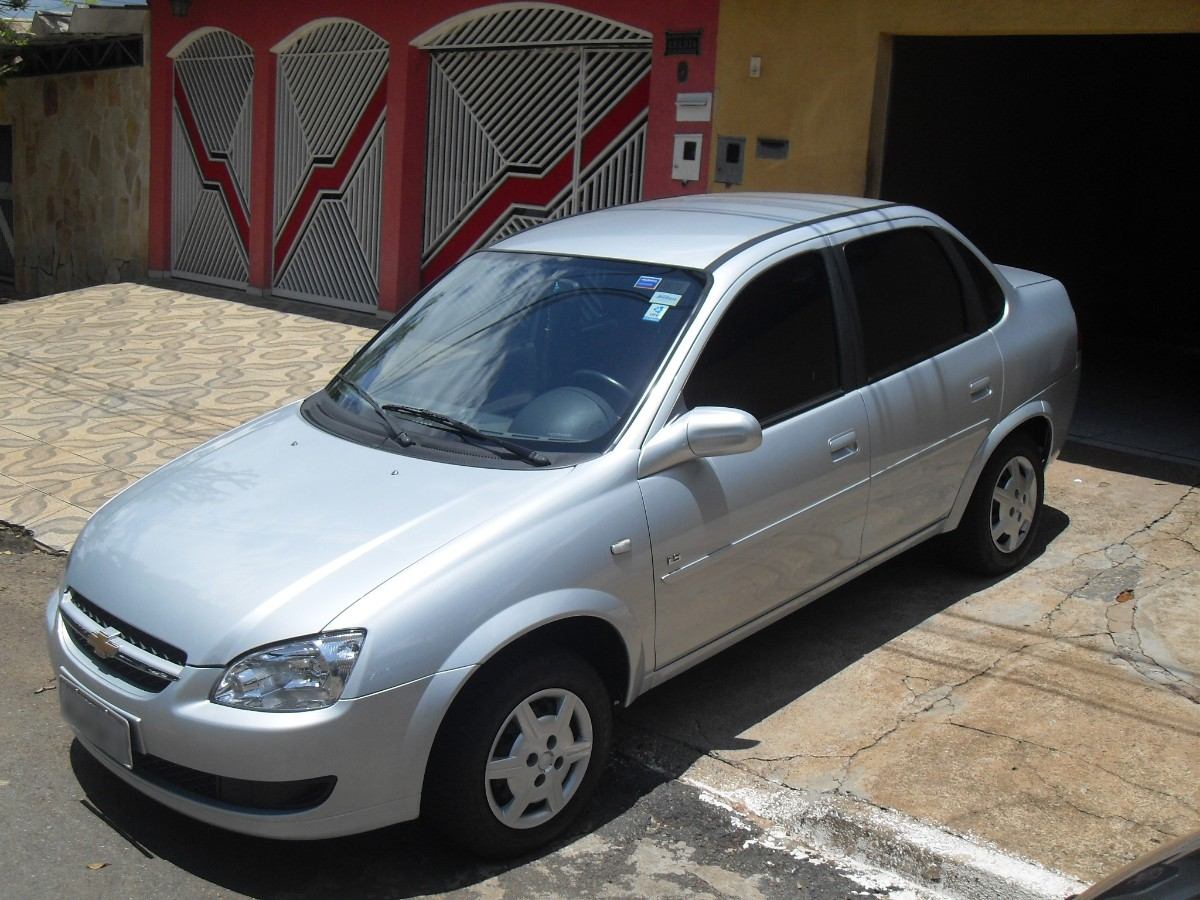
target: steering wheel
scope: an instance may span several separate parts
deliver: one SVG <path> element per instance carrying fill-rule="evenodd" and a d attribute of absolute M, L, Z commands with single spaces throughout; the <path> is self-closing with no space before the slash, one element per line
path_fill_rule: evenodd
<path fill-rule="evenodd" d="M 598 392 L 607 399 L 614 408 L 625 406 L 633 400 L 633 394 L 629 389 L 614 377 L 595 369 L 580 369 L 571 374 L 569 382 L 584 387 L 592 386 L 600 388 Z M 612 403 L 613 399 L 618 399 L 619 403 Z"/>

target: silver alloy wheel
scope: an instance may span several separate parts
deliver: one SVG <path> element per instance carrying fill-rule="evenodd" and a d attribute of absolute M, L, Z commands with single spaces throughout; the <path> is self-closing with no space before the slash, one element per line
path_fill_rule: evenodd
<path fill-rule="evenodd" d="M 591 718 L 583 701 L 569 690 L 553 688 L 535 693 L 521 702 L 506 718 L 493 742 L 484 774 L 484 786 L 490 808 L 498 820 L 507 826 L 518 829 L 532 828 L 549 821 L 569 803 L 582 782 L 591 757 L 593 735 Z"/>
<path fill-rule="evenodd" d="M 1013 553 L 1024 543 L 1033 522 L 1037 501 L 1037 470 L 1027 457 L 1019 455 L 1009 460 L 1000 471 L 993 492 L 990 517 L 990 526 L 992 540 L 997 549 L 1004 553 Z"/>

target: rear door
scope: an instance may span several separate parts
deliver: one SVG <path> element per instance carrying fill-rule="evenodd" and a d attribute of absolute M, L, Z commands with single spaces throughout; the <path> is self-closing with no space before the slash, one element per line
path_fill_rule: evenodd
<path fill-rule="evenodd" d="M 872 447 L 870 498 L 862 550 L 864 559 L 899 542 L 947 516 L 974 456 L 1000 411 L 1003 371 L 1001 355 L 981 310 L 978 293 L 951 238 L 931 223 L 898 228 L 895 223 L 844 243 L 842 260 L 857 310 L 866 385 L 863 390 Z"/>
<path fill-rule="evenodd" d="M 742 625 L 857 563 L 866 508 L 869 458 L 866 409 L 860 392 L 846 389 L 849 373 L 839 335 L 827 255 L 815 251 L 786 254 L 765 264 L 741 286 L 709 336 L 685 384 L 676 411 L 705 406 L 733 407 L 752 413 L 764 428 L 761 447 L 740 455 L 694 460 L 640 480 L 653 547 L 656 596 L 656 666 L 661 667 Z"/>

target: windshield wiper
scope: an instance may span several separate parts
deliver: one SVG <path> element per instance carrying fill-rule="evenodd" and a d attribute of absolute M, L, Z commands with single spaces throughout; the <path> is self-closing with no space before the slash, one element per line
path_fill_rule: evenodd
<path fill-rule="evenodd" d="M 384 408 L 363 388 L 353 380 L 339 373 L 334 375 L 332 380 L 348 387 L 374 410 L 383 422 L 390 438 L 404 448 L 413 446 L 416 442 L 403 431 L 398 431 L 392 424 Z"/>
<path fill-rule="evenodd" d="M 543 454 L 501 437 L 483 432 L 467 423 L 436 411 L 400 404 L 383 404 L 382 409 L 395 412 L 440 425 L 460 434 L 474 439 L 492 443 L 505 449 L 525 461 L 537 466 L 550 465 L 550 460 Z"/>

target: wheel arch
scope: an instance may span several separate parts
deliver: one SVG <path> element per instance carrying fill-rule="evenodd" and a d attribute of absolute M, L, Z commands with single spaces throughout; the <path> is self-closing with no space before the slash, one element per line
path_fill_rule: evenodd
<path fill-rule="evenodd" d="M 603 592 L 563 590 L 536 596 L 504 609 L 474 630 L 450 653 L 441 668 L 445 670 L 471 666 L 473 670 L 463 689 L 482 671 L 516 653 L 537 652 L 538 647 L 557 647 L 574 652 L 595 668 L 615 701 L 627 705 L 639 692 L 646 668 L 640 627 L 633 613 L 617 598 Z"/>
<path fill-rule="evenodd" d="M 445 659 L 418 706 L 400 756 L 415 783 L 422 785 L 427 775 L 430 755 L 446 725 L 450 711 L 493 665 L 502 665 L 509 654 L 537 651 L 539 646 L 565 646 L 577 653 L 596 668 L 614 701 L 627 704 L 640 693 L 646 670 L 640 629 L 636 617 L 620 599 L 599 591 L 562 590 L 535 596 L 502 610 L 475 628 Z"/>
<path fill-rule="evenodd" d="M 976 452 L 945 524 L 944 531 L 951 531 L 958 527 L 981 474 L 989 459 L 1002 443 L 1017 434 L 1028 434 L 1039 447 L 1043 471 L 1049 463 L 1055 437 L 1052 410 L 1045 400 L 1035 400 L 1023 405 L 999 422 L 992 430 Z"/>

